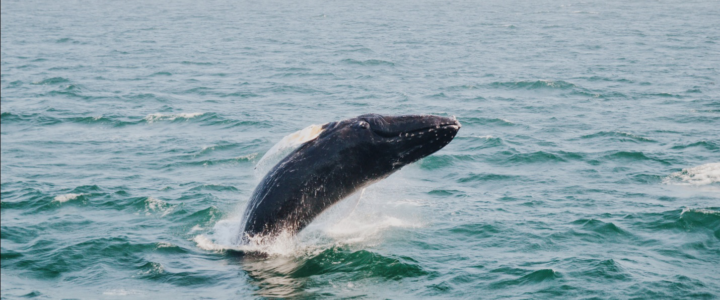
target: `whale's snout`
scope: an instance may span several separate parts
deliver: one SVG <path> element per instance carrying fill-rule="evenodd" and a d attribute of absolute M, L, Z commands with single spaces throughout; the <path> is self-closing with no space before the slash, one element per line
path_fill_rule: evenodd
<path fill-rule="evenodd" d="M 416 133 L 420 134 L 426 132 L 430 132 L 441 129 L 458 131 L 462 126 L 455 117 L 446 117 L 430 115 L 415 115 L 393 116 L 385 116 L 374 114 L 357 117 L 369 123 L 371 128 L 377 135 L 390 138 L 397 137 L 401 137 L 405 135 L 412 135 Z"/>

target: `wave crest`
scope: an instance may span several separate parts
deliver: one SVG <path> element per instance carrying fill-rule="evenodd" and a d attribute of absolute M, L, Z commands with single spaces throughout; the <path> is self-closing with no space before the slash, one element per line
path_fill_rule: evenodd
<path fill-rule="evenodd" d="M 173 121 L 177 119 L 189 119 L 203 115 L 205 113 L 188 113 L 170 114 L 154 113 L 156 114 L 151 114 L 147 115 L 144 119 L 147 123 L 152 123 L 158 121 Z"/>

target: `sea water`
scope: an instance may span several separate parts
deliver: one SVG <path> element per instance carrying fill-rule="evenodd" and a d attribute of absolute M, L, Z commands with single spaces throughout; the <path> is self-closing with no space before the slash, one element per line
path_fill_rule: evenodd
<path fill-rule="evenodd" d="M 717 1 L 258 1 L 1 1 L 1 35 L 1 268 L 1 298 L 80 299 L 340 298 L 394 299 L 695 298 L 720 298 L 720 6 Z M 354 195 L 324 213 L 297 237 L 287 236 L 263 247 L 268 258 L 241 258 L 233 242 L 246 203 L 265 172 L 294 146 L 292 134 L 310 127 L 367 113 L 455 115 L 463 126 L 455 140 L 445 148 Z"/>

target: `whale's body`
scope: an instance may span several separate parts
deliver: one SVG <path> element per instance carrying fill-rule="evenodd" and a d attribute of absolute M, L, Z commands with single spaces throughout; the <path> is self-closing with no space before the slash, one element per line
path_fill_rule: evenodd
<path fill-rule="evenodd" d="M 271 238 L 283 232 L 294 234 L 306 227 L 313 219 L 326 209 L 359 189 L 388 176 L 402 167 L 440 150 L 454 138 L 461 126 L 456 119 L 429 115 L 407 116 L 385 116 L 370 114 L 338 122 L 332 122 L 322 126 L 322 132 L 315 138 L 305 143 L 292 152 L 271 169 L 255 189 L 243 217 L 240 240 L 244 244 L 256 237 Z"/>

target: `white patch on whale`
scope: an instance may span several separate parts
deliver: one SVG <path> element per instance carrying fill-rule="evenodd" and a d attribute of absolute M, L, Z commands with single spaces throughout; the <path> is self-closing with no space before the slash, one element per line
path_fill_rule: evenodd
<path fill-rule="evenodd" d="M 299 131 L 293 133 L 286 136 L 268 150 L 262 158 L 257 162 L 255 169 L 255 174 L 257 178 L 261 178 L 281 160 L 291 152 L 303 144 L 318 137 L 323 131 L 322 125 L 313 124 Z"/>

